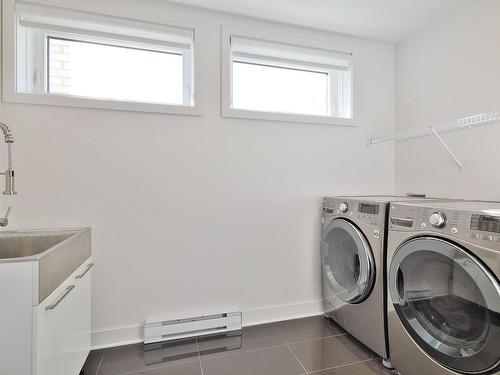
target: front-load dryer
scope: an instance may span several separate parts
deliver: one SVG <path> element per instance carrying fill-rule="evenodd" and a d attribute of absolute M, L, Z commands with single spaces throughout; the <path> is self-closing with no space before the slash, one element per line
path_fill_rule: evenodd
<path fill-rule="evenodd" d="M 457 202 L 393 203 L 390 209 L 388 244 L 388 328 L 391 362 L 402 375 L 500 374 L 500 202 Z"/>
<path fill-rule="evenodd" d="M 393 201 L 422 200 L 423 197 L 366 196 L 364 197 L 324 197 L 323 202 L 323 222 L 321 242 L 321 260 L 323 301 L 325 314 L 333 319 L 352 335 L 384 359 L 384 365 L 390 368 L 386 335 L 386 312 L 385 271 L 386 255 L 385 251 L 386 221 L 389 203 Z"/>

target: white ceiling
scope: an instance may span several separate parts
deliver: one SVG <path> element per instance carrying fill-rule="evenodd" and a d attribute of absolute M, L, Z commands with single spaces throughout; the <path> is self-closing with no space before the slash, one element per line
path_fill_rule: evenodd
<path fill-rule="evenodd" d="M 410 36 L 461 4 L 468 0 L 306 0 L 170 0 L 173 2 L 190 5 L 242 15 L 327 30 L 396 43 Z"/>

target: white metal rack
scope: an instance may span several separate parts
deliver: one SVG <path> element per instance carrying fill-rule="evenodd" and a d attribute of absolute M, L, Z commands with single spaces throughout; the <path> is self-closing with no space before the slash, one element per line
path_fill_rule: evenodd
<path fill-rule="evenodd" d="M 382 143 L 391 142 L 399 142 L 433 135 L 453 159 L 459 168 L 461 173 L 463 169 L 463 165 L 443 139 L 440 134 L 478 127 L 498 122 L 500 122 L 500 112 L 496 112 L 494 113 L 485 113 L 462 118 L 437 126 L 429 126 L 398 133 L 393 135 L 379 137 L 369 138 L 367 144 L 369 146 Z"/>

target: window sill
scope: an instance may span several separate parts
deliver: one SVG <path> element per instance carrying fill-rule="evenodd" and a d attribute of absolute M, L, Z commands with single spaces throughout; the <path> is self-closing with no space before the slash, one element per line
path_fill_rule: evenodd
<path fill-rule="evenodd" d="M 80 97 L 76 97 L 60 95 L 38 94 L 12 93 L 8 93 L 4 92 L 3 99 L 4 102 L 41 105 L 70 107 L 75 108 L 81 108 L 105 110 L 112 110 L 138 112 L 157 113 L 183 115 L 201 116 L 201 112 L 199 107 L 189 106 L 160 104 L 122 101 L 103 99 L 95 99 Z"/>
<path fill-rule="evenodd" d="M 323 116 L 307 115 L 283 113 L 271 112 L 265 112 L 246 110 L 222 108 L 222 117 L 259 120 L 301 123 L 335 125 L 339 126 L 356 127 L 356 125 L 353 118 L 340 118 Z"/>

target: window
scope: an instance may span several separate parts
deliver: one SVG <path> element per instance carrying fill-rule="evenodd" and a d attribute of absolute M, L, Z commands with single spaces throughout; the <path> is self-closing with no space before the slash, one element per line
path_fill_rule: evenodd
<path fill-rule="evenodd" d="M 194 89 L 194 30 L 120 18 L 111 17 L 7 0 L 12 6 L 15 16 L 15 74 L 13 85 L 14 98 L 35 98 L 28 101 L 44 104 L 54 104 L 123 109 L 142 110 L 188 114 L 195 104 Z"/>
<path fill-rule="evenodd" d="M 256 118 L 275 120 L 307 122 L 348 124 L 353 117 L 352 108 L 352 53 L 336 52 L 328 46 L 317 47 L 304 46 L 293 39 L 275 41 L 268 35 L 257 34 L 241 36 L 238 31 L 225 29 L 223 33 L 223 41 L 228 44 L 223 63 L 223 115 L 230 117 Z"/>
<path fill-rule="evenodd" d="M 190 105 L 191 99 L 190 94 L 184 95 L 183 74 L 183 58 L 182 53 L 156 51 L 76 40 L 66 39 L 48 36 L 47 41 L 48 55 L 46 63 L 47 67 L 47 93 L 117 100 L 185 105 Z"/>
<path fill-rule="evenodd" d="M 232 108 L 257 111 L 306 114 L 323 116 L 329 114 L 329 74 L 324 72 L 281 66 L 272 62 L 258 61 L 250 61 L 246 59 L 233 59 L 233 85 Z"/>

